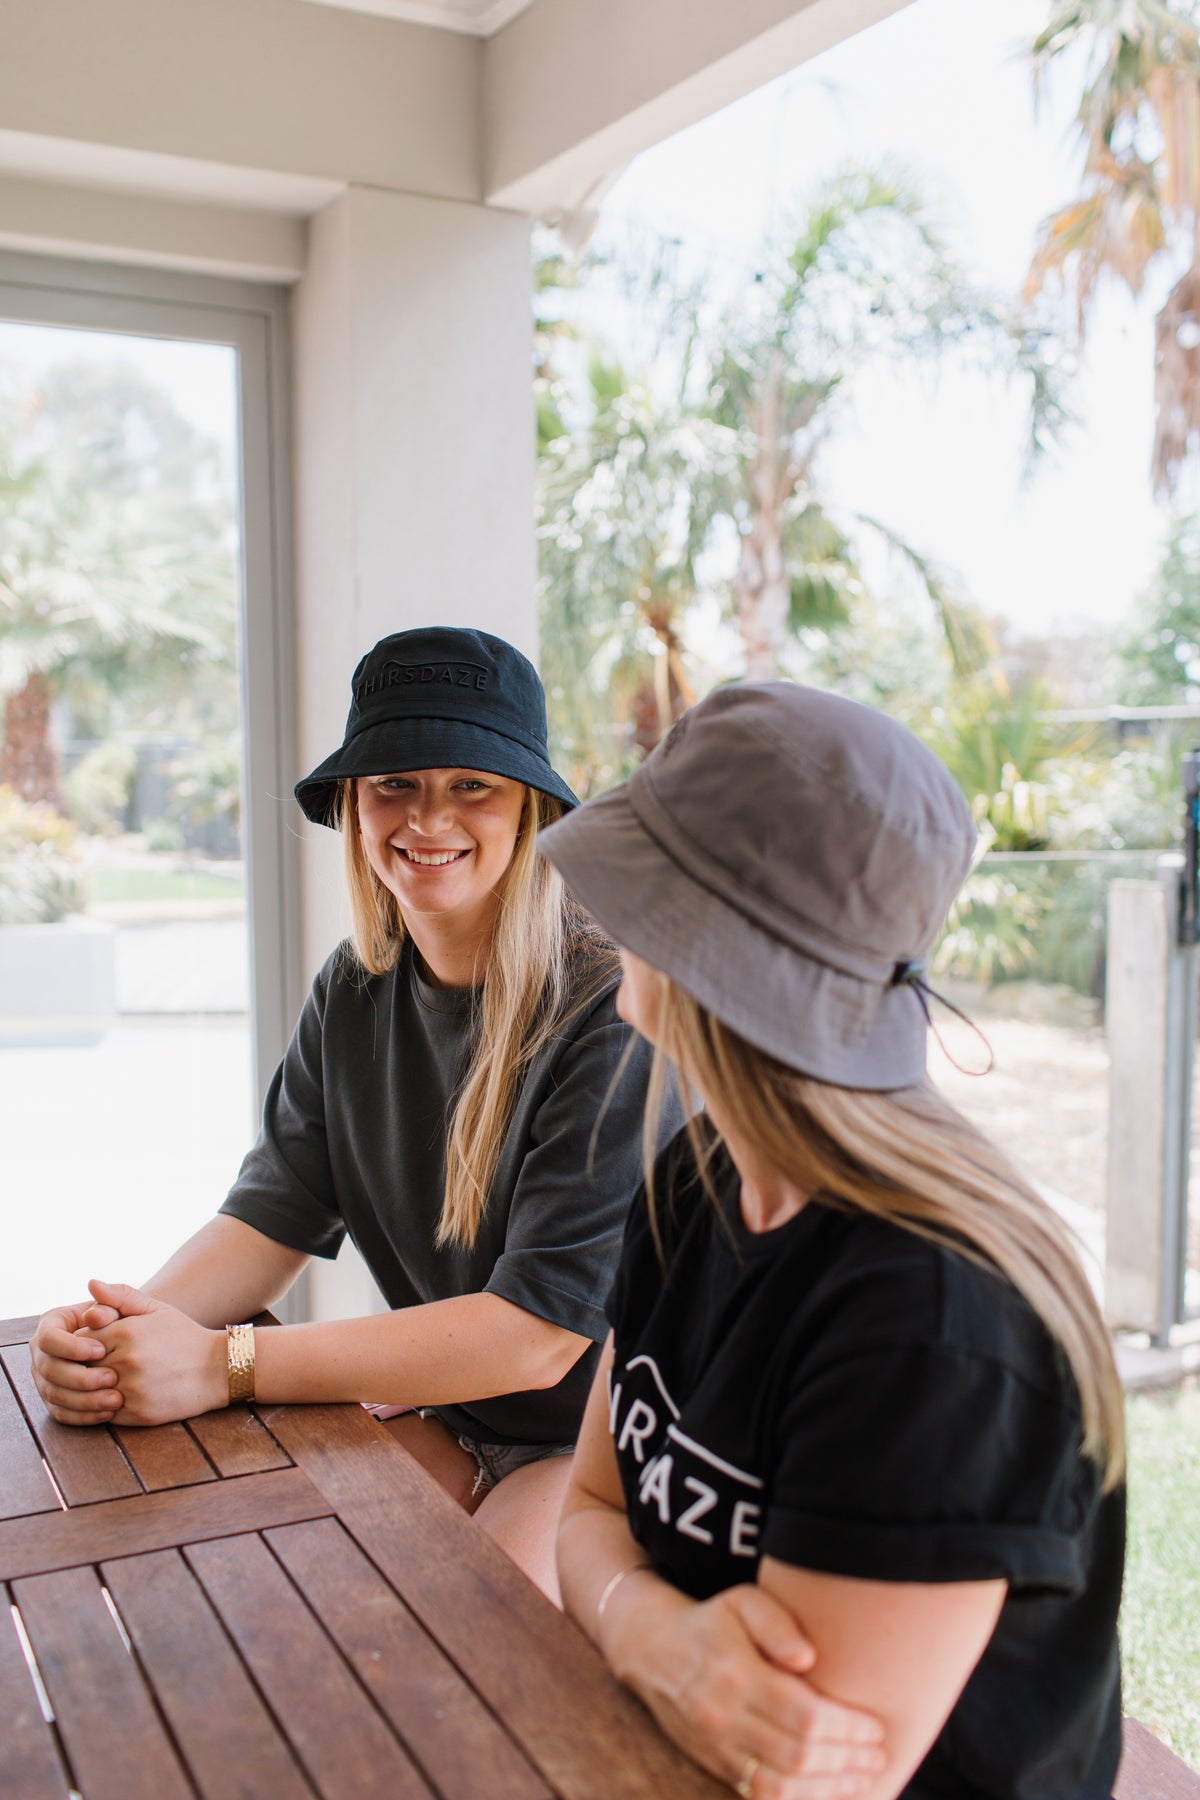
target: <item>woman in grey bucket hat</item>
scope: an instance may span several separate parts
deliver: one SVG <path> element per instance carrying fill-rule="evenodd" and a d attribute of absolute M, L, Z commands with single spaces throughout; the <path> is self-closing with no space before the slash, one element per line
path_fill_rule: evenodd
<path fill-rule="evenodd" d="M 1032 1188 L 926 1081 L 927 957 L 975 849 L 970 812 L 939 761 L 897 722 L 838 697 L 783 682 L 722 688 L 686 715 L 630 781 L 557 824 L 541 847 L 623 950 L 618 1010 L 657 1048 L 652 1097 L 666 1065 L 703 1108 L 648 1170 L 630 1219 L 609 1313 L 613 1329 L 589 1403 L 558 1539 L 565 1604 L 672 1737 L 745 1800 L 794 1800 L 833 1793 L 875 1800 L 1108 1800 L 1120 1750 L 1120 1691 L 1116 1628 L 1125 1538 L 1121 1393 L 1101 1316 L 1063 1227 Z M 826 1710 L 832 1699 L 864 1709 L 855 1741 L 830 1741 Z"/>
<path fill-rule="evenodd" d="M 296 789 L 307 817 L 342 831 L 354 931 L 321 968 L 265 1104 L 261 1133 L 217 1216 L 141 1291 L 96 1284 L 99 1307 L 58 1309 L 38 1329 L 33 1363 L 45 1400 L 64 1423 L 158 1424 L 256 1393 L 261 1400 L 372 1401 L 392 1432 L 533 1577 L 554 1593 L 553 1524 L 606 1323 L 603 1308 L 638 1170 L 640 1122 L 649 1057 L 615 1014 L 616 953 L 536 853 L 538 832 L 576 801 L 548 760 L 544 693 L 533 666 L 512 646 L 486 632 L 438 627 L 389 635 L 358 663 L 344 741 Z M 389 1311 L 257 1333 L 241 1322 L 276 1301 L 312 1256 L 333 1257 L 347 1234 L 359 1248 Z"/>

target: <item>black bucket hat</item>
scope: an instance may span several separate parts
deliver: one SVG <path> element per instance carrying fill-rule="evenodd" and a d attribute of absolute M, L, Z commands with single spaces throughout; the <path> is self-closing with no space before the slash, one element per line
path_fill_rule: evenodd
<path fill-rule="evenodd" d="M 472 768 L 520 781 L 575 808 L 579 801 L 549 764 L 544 686 L 531 662 L 505 640 L 473 629 L 437 627 L 411 630 L 385 637 L 357 664 L 352 683 L 352 699 L 342 746 L 294 787 L 295 798 L 313 823 L 337 826 L 338 783 L 347 778 L 433 768 Z"/>

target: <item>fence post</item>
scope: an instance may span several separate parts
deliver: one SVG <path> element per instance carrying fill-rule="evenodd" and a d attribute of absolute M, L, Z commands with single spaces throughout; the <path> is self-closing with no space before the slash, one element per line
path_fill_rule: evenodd
<path fill-rule="evenodd" d="M 1159 857 L 1157 882 L 1113 881 L 1109 893 L 1106 1023 L 1110 1056 L 1105 1311 L 1111 1326 L 1147 1331 L 1156 1345 L 1167 1345 L 1171 1328 L 1183 1315 L 1187 1192 L 1190 1155 L 1192 1078 L 1197 1027 L 1197 947 L 1177 942 L 1183 857 L 1175 854 Z"/>

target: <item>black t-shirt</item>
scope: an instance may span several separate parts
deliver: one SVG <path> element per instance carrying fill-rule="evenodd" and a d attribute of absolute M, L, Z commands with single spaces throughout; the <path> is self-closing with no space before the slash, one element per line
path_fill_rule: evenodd
<path fill-rule="evenodd" d="M 609 1311 L 616 1335 L 609 1415 L 632 1531 L 661 1573 L 696 1598 L 754 1579 L 762 1555 L 810 1569 L 873 1580 L 952 1582 L 1002 1578 L 1010 1585 L 994 1635 L 929 1754 L 903 1793 L 917 1800 L 1108 1800 L 1120 1753 L 1120 1684 L 1116 1628 L 1124 1545 L 1124 1492 L 1101 1495 L 1098 1471 L 1081 1457 L 1079 1402 L 1069 1371 L 1035 1314 L 1006 1281 L 957 1253 L 888 1223 L 816 1198 L 777 1230 L 752 1234 L 741 1221 L 737 1173 L 722 1152 L 712 1167 L 720 1208 L 701 1190 L 685 1132 L 661 1156 L 655 1191 L 667 1269 L 654 1247 L 644 1194 L 635 1201 Z"/>
<path fill-rule="evenodd" d="M 437 1408 L 454 1430 L 486 1442 L 549 1443 L 574 1440 L 606 1328 L 604 1301 L 617 1262 L 624 1220 L 641 1171 L 641 1118 L 649 1063 L 640 1039 L 622 1066 L 631 1031 L 614 1013 L 614 983 L 537 1056 L 520 1088 L 476 1241 L 472 1248 L 434 1246 L 444 1191 L 446 1130 L 474 1042 L 473 993 L 435 987 L 425 978 L 409 943 L 395 969 L 384 976 L 367 976 L 344 946 L 320 970 L 266 1101 L 262 1128 L 222 1209 L 275 1240 L 310 1254 L 332 1258 L 348 1232 L 391 1308 L 486 1291 L 594 1342 L 558 1386 Z M 663 1127 L 675 1130 L 680 1112 L 668 1105 Z"/>

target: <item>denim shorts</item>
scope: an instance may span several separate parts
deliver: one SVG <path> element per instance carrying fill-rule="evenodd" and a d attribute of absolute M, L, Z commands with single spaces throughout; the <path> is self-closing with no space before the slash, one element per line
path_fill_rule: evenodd
<path fill-rule="evenodd" d="M 476 1460 L 477 1473 L 471 1497 L 487 1494 L 507 1475 L 522 1467 L 544 1460 L 574 1454 L 575 1442 L 536 1444 L 503 1444 L 482 1442 L 460 1435 L 447 1425 L 461 1447 Z M 440 1418 L 439 1408 L 365 1403 L 365 1409 L 382 1422 L 390 1418 L 414 1412 L 423 1418 Z"/>
<path fill-rule="evenodd" d="M 473 1497 L 487 1494 L 506 1476 L 518 1469 L 543 1460 L 572 1455 L 576 1447 L 575 1442 L 542 1444 L 499 1444 L 482 1442 L 456 1434 L 459 1446 L 475 1458 L 478 1471 L 472 1491 Z"/>

